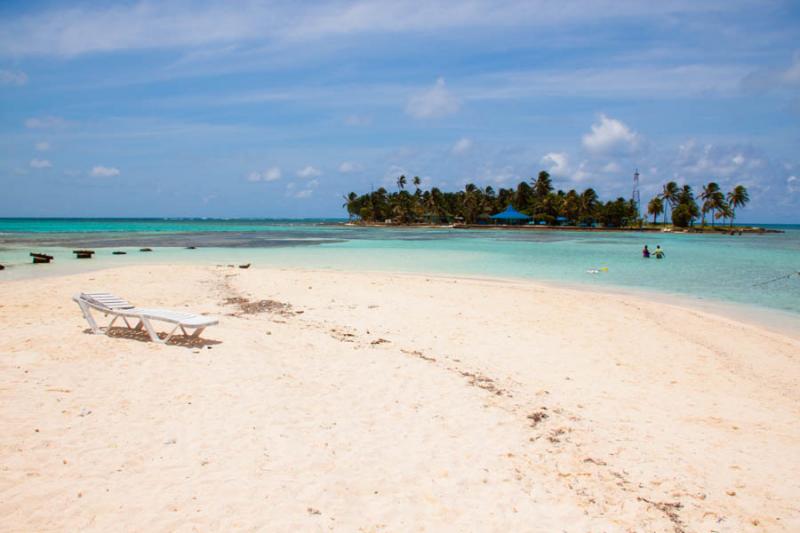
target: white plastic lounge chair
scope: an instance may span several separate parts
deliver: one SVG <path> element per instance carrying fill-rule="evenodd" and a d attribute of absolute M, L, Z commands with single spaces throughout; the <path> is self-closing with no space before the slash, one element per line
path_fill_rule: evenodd
<path fill-rule="evenodd" d="M 73 300 L 79 305 L 84 316 L 95 335 L 102 332 L 91 312 L 91 308 L 114 317 L 105 329 L 107 334 L 117 320 L 121 317 L 127 328 L 135 330 L 146 330 L 152 341 L 164 344 L 170 340 L 179 327 L 183 334 L 191 338 L 198 338 L 204 329 L 209 326 L 218 324 L 218 319 L 214 318 L 185 312 L 160 309 L 138 308 L 125 300 L 109 293 L 83 293 L 73 296 Z M 159 338 L 151 322 L 154 320 L 175 324 L 173 328 L 163 340 Z M 138 323 L 133 327 L 127 318 L 137 319 Z M 190 335 L 186 328 L 195 330 Z"/>

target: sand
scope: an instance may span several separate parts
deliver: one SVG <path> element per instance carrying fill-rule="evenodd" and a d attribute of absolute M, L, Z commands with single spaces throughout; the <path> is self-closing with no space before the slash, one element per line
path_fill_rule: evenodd
<path fill-rule="evenodd" d="M 348 273 L 193 266 L 139 266 L 0 283 L 0 531 L 575 531 L 799 531 L 800 522 L 800 335 L 782 334 L 701 311 L 639 298 L 522 283 L 377 273 Z M 160 345 L 116 329 L 112 336 L 92 335 L 70 296 L 77 291 L 103 289 L 126 296 L 142 306 L 187 309 L 219 316 L 221 324 L 205 331 L 203 342 Z"/>

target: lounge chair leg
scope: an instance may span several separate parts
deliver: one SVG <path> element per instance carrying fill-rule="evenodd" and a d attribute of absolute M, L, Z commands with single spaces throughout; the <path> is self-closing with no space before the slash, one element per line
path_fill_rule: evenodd
<path fill-rule="evenodd" d="M 165 343 L 158 336 L 156 332 L 153 328 L 150 322 L 146 317 L 142 317 L 141 322 L 148 333 L 152 341 L 158 343 Z"/>
<path fill-rule="evenodd" d="M 180 324 L 180 328 L 184 336 L 188 336 L 188 334 L 185 328 L 181 325 Z"/>
<path fill-rule="evenodd" d="M 178 324 L 173 328 L 164 340 L 165 341 L 162 342 L 166 344 L 172 337 L 179 327 L 182 327 Z"/>
<path fill-rule="evenodd" d="M 139 321 L 135 327 L 134 326 L 134 330 L 139 331 L 142 329 L 143 325 L 143 324 L 142 320 L 139 320 Z"/>
<path fill-rule="evenodd" d="M 116 321 L 119 317 L 120 316 L 114 316 L 114 317 L 110 322 L 106 328 L 106 332 L 107 336 L 109 334 L 111 329 Z"/>
<path fill-rule="evenodd" d="M 122 318 L 125 323 L 127 328 L 130 329 L 131 329 L 130 323 L 128 322 L 126 317 L 123 316 Z"/>
<path fill-rule="evenodd" d="M 96 322 L 90 310 L 87 305 L 79 301 L 78 303 L 84 317 L 89 324 L 91 329 L 94 334 L 98 334 L 100 332 Z"/>
<path fill-rule="evenodd" d="M 195 331 L 191 334 L 190 338 L 198 338 L 205 328 L 206 327 L 199 327 L 195 329 Z"/>

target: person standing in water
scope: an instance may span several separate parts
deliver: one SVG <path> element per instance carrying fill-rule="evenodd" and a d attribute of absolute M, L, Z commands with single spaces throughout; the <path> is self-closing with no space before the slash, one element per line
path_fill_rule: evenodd
<path fill-rule="evenodd" d="M 664 251 L 661 249 L 660 245 L 657 245 L 656 249 L 654 250 L 654 254 L 657 260 L 658 259 L 662 259 L 665 255 Z"/>
<path fill-rule="evenodd" d="M 643 258 L 649 258 L 650 256 L 650 252 L 647 245 L 645 243 L 643 250 L 642 249 L 642 254 Z"/>

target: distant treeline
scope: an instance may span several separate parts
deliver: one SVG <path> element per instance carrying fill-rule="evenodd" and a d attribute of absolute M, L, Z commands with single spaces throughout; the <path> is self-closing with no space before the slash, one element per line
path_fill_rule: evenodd
<path fill-rule="evenodd" d="M 490 223 L 492 215 L 502 211 L 509 205 L 532 218 L 534 222 L 552 225 L 588 225 L 600 224 L 609 227 L 639 226 L 643 221 L 632 199 L 620 198 L 603 202 L 592 187 L 579 192 L 574 189 L 568 191 L 554 190 L 549 172 L 542 171 L 530 182 L 522 181 L 514 188 L 500 188 L 496 190 L 490 186 L 481 188 L 469 182 L 462 191 L 444 192 L 437 188 L 422 191 L 420 177 L 412 177 L 413 192 L 407 189 L 408 180 L 404 175 L 397 178 L 397 191 L 391 192 L 382 187 L 367 194 L 348 193 L 343 206 L 351 217 L 367 222 L 384 222 L 388 220 L 400 224 L 423 223 L 445 223 L 462 222 L 467 224 Z M 674 181 L 664 186 L 664 192 L 648 204 L 648 214 L 655 216 L 664 214 L 666 224 L 666 205 L 671 208 L 674 224 L 683 227 L 690 225 L 702 214 L 704 223 L 706 211 L 715 211 L 716 218 L 720 218 L 719 212 L 732 221 L 736 208 L 744 205 L 748 200 L 732 203 L 724 197 L 716 185 L 713 201 L 704 200 L 702 210 L 696 203 L 691 187 L 680 188 Z"/>

